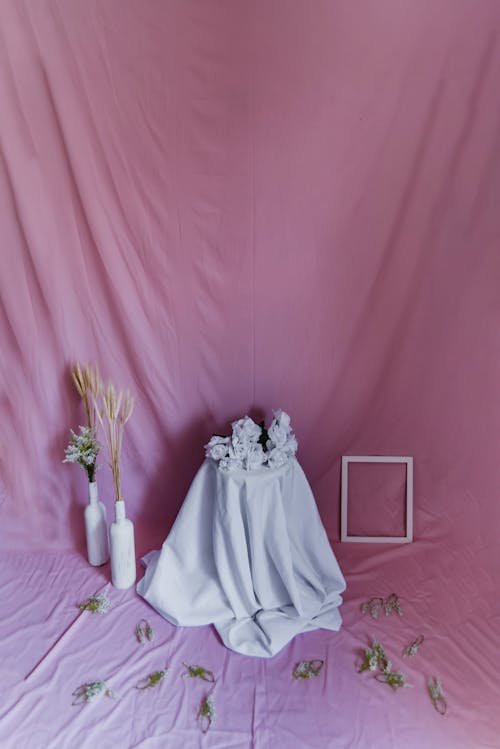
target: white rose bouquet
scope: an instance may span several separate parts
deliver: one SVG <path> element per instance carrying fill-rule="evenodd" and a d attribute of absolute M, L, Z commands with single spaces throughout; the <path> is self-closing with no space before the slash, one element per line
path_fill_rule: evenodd
<path fill-rule="evenodd" d="M 205 447 L 207 457 L 216 461 L 221 469 L 226 471 L 243 470 L 253 470 L 261 468 L 279 468 L 295 455 L 298 445 L 295 436 L 291 430 L 289 415 L 281 410 L 276 410 L 269 429 L 265 428 L 264 421 L 257 425 L 250 417 L 246 416 L 232 423 L 232 436 L 214 435 Z"/>

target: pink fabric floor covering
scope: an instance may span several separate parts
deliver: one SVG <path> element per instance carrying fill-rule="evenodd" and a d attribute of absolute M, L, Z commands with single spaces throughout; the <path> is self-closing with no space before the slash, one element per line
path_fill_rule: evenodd
<path fill-rule="evenodd" d="M 176 628 L 160 617 L 133 591 L 119 592 L 108 583 L 109 568 L 91 569 L 79 554 L 2 554 L 0 596 L 2 600 L 0 630 L 2 666 L 0 714 L 0 746 L 4 749 L 84 749 L 209 747 L 226 749 L 478 749 L 499 747 L 498 684 L 499 616 L 498 601 L 478 600 L 467 548 L 461 556 L 450 553 L 448 557 L 424 542 L 397 548 L 338 550 L 348 583 L 343 609 L 344 625 L 339 634 L 320 630 L 298 636 L 273 659 L 248 658 L 225 649 L 212 627 Z M 374 680 L 372 673 L 357 673 L 363 650 L 373 636 L 383 644 L 396 670 L 403 670 L 413 687 L 395 692 Z M 196 679 L 183 679 L 184 663 L 197 663 L 213 671 L 217 679 L 213 694 L 217 713 L 214 726 L 204 736 L 197 725 L 197 712 L 211 685 Z M 373 595 L 387 596 L 395 590 L 400 597 L 404 617 L 381 615 L 377 621 L 361 615 L 360 604 Z M 103 696 L 82 707 L 71 706 L 73 691 L 84 682 L 105 679 L 118 696 L 113 700 Z M 79 612 L 75 604 L 102 589 L 108 593 L 113 607 L 104 615 Z M 449 705 L 444 717 L 435 712 L 426 690 L 427 676 L 439 676 Z M 324 671 L 314 680 L 294 681 L 291 670 L 300 660 L 325 659 Z M 140 693 L 133 687 L 143 676 L 166 667 L 170 669 L 162 685 Z M 135 625 L 145 616 L 154 628 L 154 642 L 139 645 L 134 636 Z M 425 641 L 415 658 L 401 658 L 402 648 L 422 632 Z"/>

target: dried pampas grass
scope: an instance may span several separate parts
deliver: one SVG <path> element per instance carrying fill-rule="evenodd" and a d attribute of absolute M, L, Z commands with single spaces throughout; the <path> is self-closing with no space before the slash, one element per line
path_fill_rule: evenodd
<path fill-rule="evenodd" d="M 97 429 L 99 410 L 96 403 L 101 386 L 101 382 L 97 365 L 85 365 L 82 367 L 79 362 L 75 362 L 71 370 L 72 378 L 78 393 L 83 400 L 86 414 L 87 426 L 93 429 Z"/>
<path fill-rule="evenodd" d="M 120 460 L 124 428 L 132 413 L 134 405 L 134 399 L 128 390 L 119 389 L 118 393 L 110 382 L 106 387 L 102 387 L 101 394 L 103 406 L 102 414 L 98 409 L 95 397 L 93 399 L 95 413 L 104 431 L 108 447 L 115 490 L 116 501 L 122 501 L 121 487 Z M 106 427 L 103 422 L 103 416 L 106 421 Z"/>
<path fill-rule="evenodd" d="M 134 399 L 128 390 L 119 389 L 118 393 L 110 382 L 106 387 L 102 383 L 97 365 L 82 365 L 77 361 L 73 366 L 71 372 L 73 381 L 77 391 L 84 403 L 88 427 L 97 431 L 98 424 L 102 427 L 108 447 L 116 497 L 116 501 L 122 501 L 121 488 L 120 460 L 124 428 L 132 413 L 134 405 Z M 100 397 L 102 401 L 102 410 L 100 407 L 98 401 Z"/>

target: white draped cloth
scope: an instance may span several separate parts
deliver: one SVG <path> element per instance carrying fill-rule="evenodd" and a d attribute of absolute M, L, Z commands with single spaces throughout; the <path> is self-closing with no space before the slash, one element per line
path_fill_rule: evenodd
<path fill-rule="evenodd" d="M 280 651 L 296 634 L 318 628 L 337 631 L 341 625 L 340 606 L 345 582 L 321 521 L 311 489 L 297 459 L 292 459 L 280 469 L 222 471 L 212 459 L 207 459 L 197 473 L 170 533 L 159 551 L 151 551 L 144 559 L 146 572 L 136 589 L 162 616 L 175 625 L 195 626 L 213 623 L 225 645 L 232 650 L 251 656 L 270 657 Z"/>

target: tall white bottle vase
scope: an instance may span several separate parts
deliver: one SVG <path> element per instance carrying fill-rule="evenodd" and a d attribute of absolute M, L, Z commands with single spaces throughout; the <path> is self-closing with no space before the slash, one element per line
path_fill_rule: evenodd
<path fill-rule="evenodd" d="M 136 566 L 134 532 L 134 527 L 132 521 L 125 516 L 125 504 L 124 500 L 120 500 L 115 503 L 115 520 L 110 527 L 111 571 L 112 582 L 115 587 L 119 589 L 128 589 L 135 583 L 136 577 Z"/>
<path fill-rule="evenodd" d="M 85 509 L 84 514 L 86 537 L 88 560 L 90 565 L 95 566 L 100 566 L 106 563 L 109 559 L 108 533 L 106 509 L 104 505 L 99 499 L 97 485 L 95 482 L 89 482 L 89 503 Z"/>

